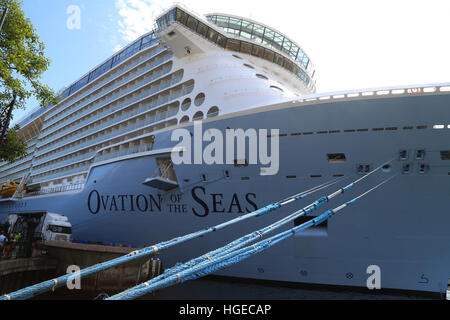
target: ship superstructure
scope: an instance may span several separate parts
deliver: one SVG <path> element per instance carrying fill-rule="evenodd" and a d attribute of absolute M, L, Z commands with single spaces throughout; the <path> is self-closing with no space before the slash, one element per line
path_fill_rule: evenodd
<path fill-rule="evenodd" d="M 390 161 L 386 167 L 370 177 L 362 188 L 367 188 L 389 178 L 391 182 L 328 223 L 300 235 L 276 249 L 220 273 L 229 276 L 284 281 L 357 286 L 366 286 L 368 266 L 376 265 L 381 267 L 383 288 L 444 292 L 450 277 L 449 235 L 447 230 L 450 168 L 450 149 L 448 142 L 450 131 L 450 84 L 436 84 L 361 90 L 333 93 L 316 93 L 315 69 L 310 59 L 300 45 L 282 33 L 264 24 L 246 18 L 217 13 L 202 16 L 180 5 L 175 5 L 157 18 L 153 31 L 143 36 L 63 90 L 63 99 L 58 105 L 36 110 L 21 122 L 20 133 L 28 142 L 28 154 L 17 162 L 0 164 L 0 183 L 13 183 L 18 189 L 0 199 L 0 220 L 9 214 L 32 215 L 48 211 L 66 215 L 72 223 L 74 238 L 106 243 L 113 242 L 141 246 L 162 241 L 228 220 L 293 194 L 336 179 L 348 179 L 368 173 L 379 165 Z M 201 122 L 204 131 L 215 130 L 224 133 L 231 129 L 279 129 L 279 135 L 264 137 L 279 141 L 279 171 L 273 175 L 261 175 L 260 166 L 236 157 L 232 163 L 174 165 L 171 156 L 177 142 L 171 139 L 174 130 L 185 129 L 195 136 L 194 123 Z M 245 223 L 239 229 L 205 241 L 197 241 L 170 252 L 165 261 L 174 263 L 205 252 L 271 221 L 269 216 L 255 222 Z M 293 207 L 282 210 L 280 214 L 288 213 Z"/>
<path fill-rule="evenodd" d="M 27 140 L 28 148 L 26 156 L 13 164 L 3 163 L 0 168 L 0 183 L 8 181 L 20 181 L 27 176 L 27 183 L 34 194 L 81 189 L 90 166 L 100 161 L 127 154 L 152 150 L 152 132 L 181 123 L 207 118 L 269 103 L 281 102 L 287 98 L 315 92 L 314 69 L 308 57 L 299 46 L 280 33 L 261 24 L 240 18 L 223 15 L 210 15 L 205 19 L 177 7 L 157 21 L 160 27 L 172 21 L 177 30 L 166 31 L 161 44 L 154 31 L 145 35 L 61 91 L 62 100 L 58 105 L 36 110 L 20 122 L 22 136 Z M 183 65 L 177 59 L 203 52 L 203 63 L 198 58 Z M 193 101 L 189 98 L 181 99 L 192 93 L 195 87 L 208 89 L 208 97 L 200 92 Z M 223 50 L 246 54 L 253 65 L 246 63 L 238 55 L 224 56 Z M 220 105 L 204 107 L 208 100 L 223 98 Z M 217 66 L 224 72 L 220 78 L 209 79 Z M 200 106 L 195 113 L 187 112 L 191 105 Z M 248 85 L 229 86 L 230 82 L 236 83 L 244 80 Z M 189 40 L 192 33 L 204 39 Z M 239 69 L 243 66 L 249 69 L 243 72 Z M 250 38 L 245 41 L 238 39 L 246 37 Z M 268 86 L 275 92 L 267 91 Z"/>

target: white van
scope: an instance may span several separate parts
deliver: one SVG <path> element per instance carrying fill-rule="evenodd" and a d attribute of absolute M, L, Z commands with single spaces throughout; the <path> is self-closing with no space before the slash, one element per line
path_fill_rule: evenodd
<path fill-rule="evenodd" d="M 20 215 L 14 214 L 8 215 L 8 220 L 9 228 L 8 233 L 13 233 L 22 227 L 18 224 L 27 224 L 26 219 L 34 219 L 38 224 L 34 231 L 35 238 L 41 239 L 44 241 L 59 241 L 72 242 L 72 226 L 67 217 L 59 214 L 51 213 L 42 213 L 40 214 Z"/>

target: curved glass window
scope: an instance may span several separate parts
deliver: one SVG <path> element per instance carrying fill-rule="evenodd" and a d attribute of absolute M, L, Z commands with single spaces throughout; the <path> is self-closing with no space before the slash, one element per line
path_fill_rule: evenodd
<path fill-rule="evenodd" d="M 313 74 L 313 68 L 307 55 L 292 41 L 280 33 L 272 29 L 242 18 L 237 18 L 218 15 L 207 16 L 207 19 L 218 26 L 224 29 L 227 33 L 257 42 L 261 43 L 272 48 L 279 50 L 285 53 L 301 64 L 309 71 Z"/>
<path fill-rule="evenodd" d="M 284 92 L 284 90 L 276 86 L 271 86 L 269 87 L 275 91 Z"/>
<path fill-rule="evenodd" d="M 196 97 L 194 102 L 197 107 L 202 105 L 204 103 L 205 99 L 205 94 L 203 93 L 201 93 L 196 96 L 198 97 Z"/>
<path fill-rule="evenodd" d="M 219 115 L 219 108 L 216 106 L 214 106 L 210 108 L 207 114 L 207 118 L 210 118 L 215 117 Z"/>
<path fill-rule="evenodd" d="M 192 99 L 188 98 L 184 100 L 181 106 L 182 111 L 186 111 L 190 108 L 191 104 L 191 100 Z"/>
<path fill-rule="evenodd" d="M 265 76 L 261 74 L 256 74 L 256 78 L 257 77 L 264 80 L 269 80 L 268 77 Z"/>
<path fill-rule="evenodd" d="M 157 21 L 158 29 L 165 28 L 173 19 L 205 38 L 211 41 L 220 47 L 230 51 L 239 52 L 255 56 L 276 64 L 294 74 L 303 81 L 310 90 L 315 92 L 315 83 L 311 80 L 315 73 L 314 68 L 307 55 L 301 50 L 299 46 L 282 34 L 270 28 L 243 18 L 220 15 L 214 15 L 206 16 L 207 20 L 219 27 L 225 32 L 231 34 L 236 37 L 231 38 L 203 23 L 181 9 L 176 7 Z"/>
<path fill-rule="evenodd" d="M 183 123 L 189 122 L 189 116 L 183 116 L 180 121 L 180 124 Z"/>
<path fill-rule="evenodd" d="M 196 113 L 193 118 L 193 121 L 197 121 L 202 120 L 204 116 L 203 112 L 200 111 Z"/>

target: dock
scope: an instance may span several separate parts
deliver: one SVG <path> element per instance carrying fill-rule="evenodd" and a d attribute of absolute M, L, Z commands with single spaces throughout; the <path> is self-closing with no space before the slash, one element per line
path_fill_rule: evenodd
<path fill-rule="evenodd" d="M 55 276 L 57 268 L 57 261 L 48 257 L 40 256 L 42 257 L 23 258 L 0 261 L 0 293 L 4 294 L 51 278 Z"/>
<path fill-rule="evenodd" d="M 127 247 L 109 246 L 105 245 L 76 243 L 60 241 L 47 241 L 41 248 L 39 253 L 34 252 L 31 258 L 17 258 L 0 261 L 0 291 L 1 295 L 63 275 L 67 274 L 69 266 L 81 269 L 129 254 L 138 249 Z M 112 293 L 121 291 L 153 278 L 162 272 L 162 265 L 160 260 L 156 258 L 146 258 L 126 265 L 115 267 L 82 279 L 80 291 L 90 292 L 94 295 L 98 293 Z"/>

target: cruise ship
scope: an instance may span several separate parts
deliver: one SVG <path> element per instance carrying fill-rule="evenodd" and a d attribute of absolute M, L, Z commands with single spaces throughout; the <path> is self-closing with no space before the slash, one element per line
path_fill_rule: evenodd
<path fill-rule="evenodd" d="M 270 250 L 217 273 L 221 276 L 287 282 L 366 288 L 369 266 L 380 266 L 381 288 L 442 293 L 447 290 L 450 274 L 450 83 L 317 93 L 315 68 L 310 58 L 295 40 L 265 24 L 242 17 L 218 13 L 203 15 L 177 4 L 158 16 L 153 31 L 144 35 L 61 91 L 62 100 L 56 105 L 37 109 L 20 122 L 20 134 L 28 144 L 27 155 L 13 163 L 0 163 L 0 183 L 15 187 L 0 198 L 0 221 L 12 214 L 31 218 L 49 212 L 67 216 L 73 227 L 73 238 L 100 243 L 118 243 L 139 247 L 151 245 L 225 222 L 294 194 L 335 181 L 323 191 L 323 196 L 385 164 L 357 186 L 323 208 L 332 208 L 389 179 L 385 184 L 325 223 L 301 233 Z M 175 163 L 172 156 L 190 154 L 186 148 L 176 148 L 181 140 L 172 139 L 175 132 L 185 130 L 194 138 L 198 125 L 205 133 L 214 131 L 224 134 L 231 129 L 255 130 L 279 154 L 279 162 L 271 173 L 266 165 L 250 160 L 251 146 L 247 146 L 230 161 Z M 281 210 L 173 248 L 160 254 L 165 266 L 188 260 L 269 224 L 309 204 L 306 200 L 290 204 Z M 208 144 L 200 138 L 200 149 Z M 290 228 L 305 221 L 293 221 Z"/>

